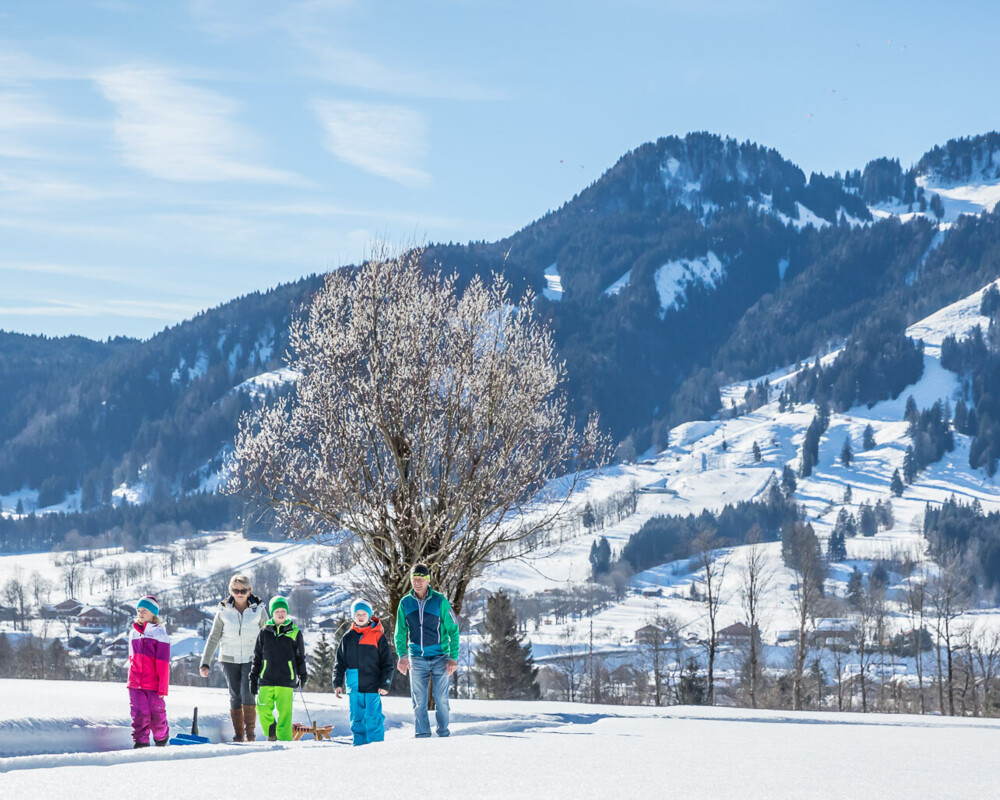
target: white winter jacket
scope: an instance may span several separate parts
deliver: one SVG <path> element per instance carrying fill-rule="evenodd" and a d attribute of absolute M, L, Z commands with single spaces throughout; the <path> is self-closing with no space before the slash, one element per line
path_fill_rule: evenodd
<path fill-rule="evenodd" d="M 256 596 L 250 594 L 248 606 L 243 612 L 239 612 L 234 606 L 234 599 L 231 595 L 220 603 L 201 659 L 201 666 L 210 666 L 216 649 L 221 644 L 219 660 L 224 663 L 247 663 L 253 660 L 254 649 L 259 631 L 265 626 L 269 618 L 267 606 Z"/>

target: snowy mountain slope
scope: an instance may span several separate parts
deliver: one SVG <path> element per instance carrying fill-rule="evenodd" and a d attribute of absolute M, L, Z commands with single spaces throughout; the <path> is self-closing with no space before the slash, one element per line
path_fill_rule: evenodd
<path fill-rule="evenodd" d="M 803 436 L 817 409 L 809 404 L 781 412 L 776 401 L 734 419 L 688 422 L 670 431 L 670 447 L 636 464 L 616 465 L 586 478 L 584 491 L 574 501 L 577 512 L 588 502 L 599 504 L 634 487 L 639 489 L 635 512 L 617 523 L 589 531 L 578 524 L 563 529 L 552 543 L 520 559 L 491 567 L 471 588 L 506 589 L 524 594 L 583 585 L 590 577 L 589 551 L 596 538 L 603 535 L 617 552 L 647 520 L 660 515 L 686 515 L 760 497 L 785 464 L 797 467 Z M 940 367 L 940 343 L 947 334 L 962 334 L 984 319 L 978 315 L 980 291 L 912 325 L 908 333 L 926 340 L 924 376 L 895 399 L 833 415 L 819 448 L 819 462 L 810 477 L 800 480 L 796 496 L 822 541 L 827 540 L 841 507 L 856 513 L 861 503 L 888 499 L 891 473 L 901 465 L 908 441 L 902 412 L 909 395 L 924 409 L 940 398 L 953 400 L 960 388 L 956 376 Z M 925 546 L 919 528 L 925 503 L 941 503 L 954 494 L 967 502 L 977 498 L 985 510 L 1000 510 L 1000 487 L 968 466 L 969 438 L 956 434 L 956 450 L 925 470 L 900 498 L 892 498 L 896 526 L 871 538 L 859 537 L 847 541 L 849 561 L 831 567 L 830 587 L 843 596 L 852 566 L 868 571 L 873 560 L 907 555 L 921 560 Z M 250 571 L 264 558 L 281 562 L 287 579 L 309 578 L 335 584 L 341 592 L 320 603 L 326 613 L 340 613 L 358 582 L 353 570 L 330 566 L 329 548 L 313 543 L 266 545 L 266 555 L 250 553 L 253 544 L 234 534 L 207 537 L 201 561 L 170 574 L 157 567 L 152 577 L 126 581 L 115 594 L 123 601 L 147 591 L 176 592 L 190 574 L 207 577 L 221 570 Z M 687 563 L 672 563 L 653 568 L 631 578 L 632 593 L 593 616 L 596 644 L 611 651 L 628 652 L 635 630 L 657 614 L 674 614 L 688 633 L 702 637 L 707 629 L 703 605 L 691 600 L 691 588 L 702 580 Z M 773 643 L 780 632 L 795 625 L 791 587 L 795 578 L 782 564 L 778 543 L 764 546 L 775 581 L 767 599 L 765 640 Z M 589 621 L 548 619 L 528 635 L 540 657 L 558 654 L 589 637 Z M 67 554 L 34 554 L 0 558 L 0 585 L 17 574 L 24 580 L 37 571 L 58 587 L 63 581 Z M 102 603 L 109 594 L 100 577 L 115 563 L 123 569 L 146 554 L 98 554 L 93 563 L 82 566 L 77 600 Z M 719 623 L 724 626 L 743 618 L 737 595 L 746 548 L 730 550 Z M 838 460 L 845 437 L 849 436 L 856 454 L 849 468 Z M 866 452 L 859 445 L 867 424 L 874 428 L 876 447 Z M 793 377 L 791 367 L 768 376 L 774 386 Z M 742 397 L 746 382 L 725 389 L 726 396 Z M 990 624 L 991 614 L 977 614 L 977 624 Z M 763 459 L 756 464 L 752 452 L 756 441 Z M 662 596 L 643 596 L 642 590 L 658 588 Z M 850 505 L 842 502 L 848 485 L 853 495 Z M 893 624 L 901 629 L 908 621 L 900 615 Z M 776 648 L 771 654 L 779 664 L 784 654 Z M 159 565 L 164 553 L 148 554 Z M 53 600 L 62 599 L 61 589 L 54 588 Z"/>
<path fill-rule="evenodd" d="M 67 755 L 14 756 L 0 744 L 0 780 L 5 798 L 63 797 L 100 800 L 140 793 L 144 800 L 158 800 L 189 794 L 220 797 L 280 791 L 288 796 L 317 795 L 326 789 L 345 798 L 387 797 L 421 782 L 429 763 L 439 763 L 446 772 L 433 779 L 450 796 L 474 798 L 588 798 L 677 796 L 817 799 L 858 796 L 876 789 L 881 798 L 931 798 L 983 796 L 983 764 L 988 764 L 1000 726 L 996 720 L 821 713 L 795 713 L 699 707 L 653 708 L 554 703 L 452 700 L 452 738 L 413 740 L 408 698 L 387 698 L 387 741 L 362 748 L 346 747 L 345 700 L 337 701 L 330 695 L 308 695 L 309 709 L 316 720 L 335 724 L 336 742 L 224 744 L 106 752 L 125 737 L 127 697 L 123 686 L 35 681 L 0 681 L 2 696 L 17 698 L 12 714 L 0 723 L 0 742 L 49 743 L 34 721 L 44 716 L 47 725 L 93 732 L 98 745 L 87 750 L 84 743 Z M 167 697 L 168 716 L 179 733 L 189 706 L 196 704 L 213 720 L 227 713 L 224 692 L 183 688 Z M 296 698 L 294 717 L 305 721 L 304 708 Z"/>
<path fill-rule="evenodd" d="M 871 538 L 859 537 L 847 541 L 849 562 L 832 566 L 831 587 L 843 596 L 851 568 L 870 569 L 872 560 L 909 556 L 921 560 L 925 545 L 919 525 L 925 503 L 940 503 L 954 495 L 969 503 L 976 498 L 986 511 L 1000 510 L 1000 486 L 968 465 L 969 438 L 956 433 L 956 449 L 924 471 L 900 498 L 890 497 L 889 484 L 893 470 L 901 467 L 908 440 L 903 414 L 907 397 L 913 396 L 919 408 L 929 408 L 937 399 L 953 402 L 960 390 L 958 377 L 940 366 L 940 342 L 948 335 L 962 335 L 986 321 L 978 312 L 983 289 L 910 326 L 908 335 L 925 339 L 924 376 L 895 399 L 833 415 L 820 444 L 819 462 L 811 477 L 800 479 L 795 499 L 806 507 L 807 518 L 823 542 L 830 535 L 848 485 L 854 496 L 846 508 L 855 513 L 861 503 L 892 499 L 896 526 Z M 670 447 L 641 464 L 619 466 L 589 480 L 587 492 L 592 502 L 608 496 L 630 480 L 642 487 L 657 486 L 657 492 L 640 494 L 636 514 L 621 523 L 537 553 L 527 562 L 501 565 L 488 573 L 484 586 L 522 591 L 583 581 L 589 574 L 589 549 L 596 536 L 605 536 L 615 551 L 647 520 L 658 515 L 686 515 L 757 497 L 786 462 L 796 469 L 805 431 L 817 410 L 811 403 L 781 413 L 776 401 L 734 419 L 686 423 L 670 431 Z M 650 598 L 634 594 L 593 617 L 602 644 L 619 645 L 630 640 L 635 629 L 657 614 L 671 613 L 687 628 L 704 635 L 706 622 L 703 604 L 690 601 L 690 586 L 700 578 L 680 562 L 645 571 L 631 579 L 634 589 L 662 587 L 663 597 Z M 768 637 L 795 625 L 791 590 L 795 576 L 782 565 L 779 543 L 765 545 L 775 585 L 767 601 Z M 723 626 L 742 619 L 738 593 L 745 548 L 734 548 L 727 555 L 730 565 L 723 587 L 724 603 L 719 620 Z M 580 621 L 529 633 L 532 642 L 553 653 L 566 645 L 567 629 L 574 626 L 577 640 L 584 637 Z M 856 454 L 850 467 L 843 467 L 839 458 L 844 439 L 849 436 Z M 861 449 L 862 432 L 869 423 L 874 428 L 876 447 L 869 451 Z M 724 389 L 724 396 L 739 397 L 761 378 Z M 774 386 L 795 375 L 791 367 L 768 376 Z M 761 448 L 762 462 L 755 464 L 752 453 L 754 441 Z M 978 613 L 978 624 L 1000 624 L 1000 613 L 994 622 Z M 908 621 L 901 616 L 895 623 L 901 629 Z M 836 357 L 835 351 L 823 357 L 826 363 Z"/>

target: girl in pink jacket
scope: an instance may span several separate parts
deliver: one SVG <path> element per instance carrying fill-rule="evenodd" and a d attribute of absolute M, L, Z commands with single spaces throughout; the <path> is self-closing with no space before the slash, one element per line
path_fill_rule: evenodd
<path fill-rule="evenodd" d="M 168 692 L 169 681 L 170 651 L 169 638 L 158 616 L 159 608 L 157 600 L 151 596 L 145 596 L 137 602 L 135 619 L 129 631 L 129 662 L 127 686 L 129 690 L 134 744 L 134 748 L 148 747 L 150 730 L 156 746 L 165 746 L 169 737 L 169 732 L 164 699 Z"/>

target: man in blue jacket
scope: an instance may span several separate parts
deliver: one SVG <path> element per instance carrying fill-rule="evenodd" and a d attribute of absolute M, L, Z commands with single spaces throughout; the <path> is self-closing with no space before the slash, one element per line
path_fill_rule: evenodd
<path fill-rule="evenodd" d="M 448 696 L 450 677 L 457 670 L 459 650 L 459 625 L 448 600 L 440 593 L 430 588 L 430 570 L 426 564 L 416 564 L 411 571 L 412 590 L 403 597 L 397 609 L 395 636 L 395 648 L 400 657 L 397 667 L 402 674 L 410 673 L 410 686 L 415 718 L 415 734 L 417 738 L 430 737 L 431 732 L 427 706 L 429 679 L 433 678 L 433 689 L 438 737 L 448 737 L 450 714 Z"/>

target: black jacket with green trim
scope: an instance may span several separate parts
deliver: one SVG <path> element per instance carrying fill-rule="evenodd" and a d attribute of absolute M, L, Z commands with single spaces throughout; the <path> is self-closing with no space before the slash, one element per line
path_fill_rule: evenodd
<path fill-rule="evenodd" d="M 297 685 L 304 685 L 307 678 L 304 640 L 301 632 L 290 618 L 279 627 L 272 619 L 259 633 L 256 642 L 249 680 L 251 690 L 255 695 L 259 686 L 280 686 L 293 688 Z"/>

